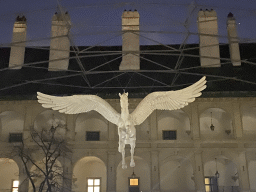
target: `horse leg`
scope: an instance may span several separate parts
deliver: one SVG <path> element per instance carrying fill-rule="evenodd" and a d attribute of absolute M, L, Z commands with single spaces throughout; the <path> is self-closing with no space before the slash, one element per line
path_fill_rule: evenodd
<path fill-rule="evenodd" d="M 133 140 L 131 144 L 130 142 L 130 144 L 131 150 L 130 148 L 131 158 L 130 167 L 135 167 L 134 156 L 135 140 L 134 142 Z"/>
<path fill-rule="evenodd" d="M 120 135 L 119 136 L 119 141 L 118 152 L 122 153 L 122 139 Z"/>
<path fill-rule="evenodd" d="M 122 155 L 122 169 L 126 169 L 127 167 L 126 163 L 125 162 L 125 145 L 123 142 L 122 149 L 122 153 L 121 151 Z"/>
<path fill-rule="evenodd" d="M 122 138 L 122 134 L 121 129 L 119 126 L 118 129 L 119 141 L 118 152 L 120 152 L 121 154 L 122 150 L 122 145 L 121 147 L 122 144 L 121 143 L 123 142 Z"/>

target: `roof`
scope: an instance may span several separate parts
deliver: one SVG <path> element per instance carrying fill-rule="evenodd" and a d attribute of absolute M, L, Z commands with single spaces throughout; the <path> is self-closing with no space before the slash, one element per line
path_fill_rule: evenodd
<path fill-rule="evenodd" d="M 67 71 L 48 71 L 49 47 L 26 48 L 25 55 L 25 65 L 20 70 L 8 69 L 10 48 L 0 48 L 0 99 L 35 99 L 37 91 L 53 95 L 93 94 L 97 94 L 105 98 L 118 98 L 118 93 L 125 91 L 129 93 L 129 97 L 134 97 L 138 98 L 143 97 L 151 92 L 173 90 L 180 89 L 194 83 L 206 74 L 207 78 L 207 88 L 203 92 L 203 97 L 255 96 L 256 86 L 256 80 L 255 76 L 256 68 L 255 64 L 256 59 L 254 51 L 256 48 L 256 43 L 240 44 L 240 48 L 242 65 L 238 67 L 234 67 L 230 62 L 228 45 L 220 45 L 221 67 L 201 68 L 200 64 L 198 44 L 186 44 L 181 55 L 180 45 L 162 46 L 163 45 L 141 46 L 140 63 L 141 69 L 138 71 L 119 71 L 119 66 L 121 62 L 122 46 L 116 46 L 94 47 L 89 49 L 88 47 L 77 47 L 80 51 L 79 58 L 84 69 L 83 73 L 75 55 L 72 46 L 70 55 L 69 68 Z M 179 67 L 175 69 L 176 64 L 180 58 L 180 63 Z M 87 50 L 81 53 L 85 48 Z"/>

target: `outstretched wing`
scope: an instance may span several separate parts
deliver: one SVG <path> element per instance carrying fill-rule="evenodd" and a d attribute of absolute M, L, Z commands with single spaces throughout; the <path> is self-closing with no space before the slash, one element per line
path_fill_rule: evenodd
<path fill-rule="evenodd" d="M 195 98 L 200 96 L 201 95 L 201 91 L 205 89 L 206 87 L 206 77 L 202 77 L 199 81 L 192 85 L 186 88 L 177 91 L 155 92 L 152 93 L 146 96 L 139 104 L 136 109 L 132 112 L 131 117 L 133 120 L 134 125 L 138 125 L 142 123 L 153 111 L 157 109 L 160 110 L 176 110 L 182 108 L 195 100 Z"/>
<path fill-rule="evenodd" d="M 97 96 L 93 95 L 80 95 L 66 96 L 62 97 L 52 96 L 38 92 L 37 93 L 38 102 L 41 103 L 44 108 L 51 108 L 60 112 L 60 113 L 71 114 L 75 114 L 87 112 L 94 110 L 101 114 L 101 115 L 109 121 L 114 124 L 118 124 L 119 118 L 120 118 L 120 114 L 107 102 L 101 98 Z"/>

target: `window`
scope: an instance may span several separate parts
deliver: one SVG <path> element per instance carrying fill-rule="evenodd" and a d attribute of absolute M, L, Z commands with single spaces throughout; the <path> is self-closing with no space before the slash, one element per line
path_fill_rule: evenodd
<path fill-rule="evenodd" d="M 138 181 L 139 183 L 138 178 L 131 178 L 130 181 L 130 186 L 138 186 L 139 185 Z"/>
<path fill-rule="evenodd" d="M 217 192 L 218 190 L 217 177 L 205 177 L 205 188 L 206 192 Z"/>
<path fill-rule="evenodd" d="M 10 143 L 17 142 L 22 142 L 22 133 L 10 133 L 9 136 L 9 141 Z"/>
<path fill-rule="evenodd" d="M 140 191 L 139 188 L 139 177 L 129 177 L 128 180 L 129 192 L 139 192 Z"/>
<path fill-rule="evenodd" d="M 12 185 L 12 192 L 18 192 L 19 182 L 19 180 L 13 180 Z"/>
<path fill-rule="evenodd" d="M 101 178 L 87 178 L 87 192 L 100 192 L 100 188 Z"/>
<path fill-rule="evenodd" d="M 172 131 L 164 131 L 163 129 L 163 140 L 176 140 L 177 136 L 177 134 L 176 130 Z"/>
<path fill-rule="evenodd" d="M 100 139 L 100 132 L 98 131 L 86 131 L 86 141 L 99 141 Z"/>

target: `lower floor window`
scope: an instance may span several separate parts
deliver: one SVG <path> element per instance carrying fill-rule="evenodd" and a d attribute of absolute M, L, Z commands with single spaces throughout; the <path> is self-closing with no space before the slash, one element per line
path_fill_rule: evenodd
<path fill-rule="evenodd" d="M 19 180 L 13 180 L 12 183 L 12 192 L 18 192 L 19 182 Z"/>
<path fill-rule="evenodd" d="M 208 192 L 217 192 L 218 190 L 217 177 L 205 177 L 205 191 Z"/>
<path fill-rule="evenodd" d="M 100 192 L 100 188 L 101 180 L 100 178 L 87 178 L 87 192 Z"/>

